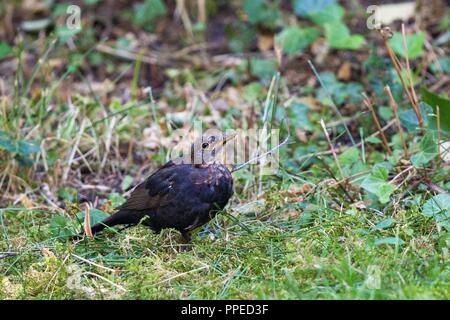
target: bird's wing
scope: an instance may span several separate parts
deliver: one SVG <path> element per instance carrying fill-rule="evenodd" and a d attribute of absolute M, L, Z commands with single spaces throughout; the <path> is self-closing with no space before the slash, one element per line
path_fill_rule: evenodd
<path fill-rule="evenodd" d="M 121 206 L 117 209 L 139 210 L 143 210 L 155 208 L 166 205 L 174 194 L 170 192 L 173 188 L 174 180 L 176 174 L 174 168 L 175 168 L 174 163 L 170 162 L 159 169 L 133 190 L 128 200 Z"/>

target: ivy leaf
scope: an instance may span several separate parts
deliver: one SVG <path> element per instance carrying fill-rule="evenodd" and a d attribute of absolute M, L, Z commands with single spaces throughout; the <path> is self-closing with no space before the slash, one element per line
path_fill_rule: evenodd
<path fill-rule="evenodd" d="M 289 55 L 293 55 L 306 48 L 319 37 L 320 31 L 316 28 L 302 28 L 294 26 L 295 27 L 288 27 L 286 28 L 276 36 L 276 40 L 282 47 L 284 51 Z"/>
<path fill-rule="evenodd" d="M 343 21 L 342 20 L 344 16 L 344 10 L 342 6 L 335 4 L 336 5 L 331 5 L 327 7 L 323 10 L 318 12 L 314 12 L 309 15 L 309 18 L 315 23 L 319 25 L 325 25 L 326 23 Z"/>
<path fill-rule="evenodd" d="M 355 163 L 360 161 L 360 153 L 359 149 L 355 147 L 351 147 L 351 148 L 346 149 L 343 153 L 338 156 L 338 160 L 339 162 L 342 166 L 351 165 Z"/>
<path fill-rule="evenodd" d="M 422 55 L 425 39 L 425 32 L 418 32 L 418 33 L 406 35 L 406 40 L 408 51 L 408 59 L 414 59 Z M 404 58 L 406 58 L 403 41 L 403 37 L 401 33 L 395 32 L 393 36 L 389 41 L 389 43 L 394 52 Z"/>
<path fill-rule="evenodd" d="M 419 152 L 411 157 L 411 163 L 417 168 L 421 168 L 428 164 L 428 162 L 435 158 L 438 154 L 438 148 L 436 139 L 434 137 L 433 133 L 429 132 L 422 139 L 419 145 Z"/>
<path fill-rule="evenodd" d="M 374 244 L 378 246 L 379 245 L 387 244 L 392 245 L 403 245 L 405 242 L 401 239 L 397 237 L 385 237 L 383 238 L 377 239 Z"/>
<path fill-rule="evenodd" d="M 98 209 L 94 208 L 90 208 L 89 210 L 90 224 L 92 226 L 95 224 L 100 222 L 109 216 L 108 214 Z M 79 212 L 76 216 L 77 219 L 80 224 L 83 225 L 84 221 L 85 212 L 83 211 L 84 212 Z"/>
<path fill-rule="evenodd" d="M 16 145 L 13 141 L 7 134 L 6 132 L 2 131 L 0 131 L 0 150 L 3 150 L 1 149 L 8 151 L 9 153 L 13 153 L 17 151 Z"/>
<path fill-rule="evenodd" d="M 266 0 L 246 0 L 244 3 L 244 10 L 248 18 L 248 21 L 253 24 L 261 24 L 266 26 L 270 28 L 275 27 L 275 24 L 278 19 L 280 14 L 277 6 L 271 3 Z"/>
<path fill-rule="evenodd" d="M 420 90 L 421 97 L 423 101 L 433 108 L 435 115 L 437 112 L 436 106 L 439 106 L 440 114 L 440 125 L 441 129 L 450 132 L 450 100 L 444 97 L 438 95 L 428 90 L 424 87 L 421 87 Z M 436 128 L 436 121 L 430 121 L 430 125 L 432 123 L 434 128 Z"/>
<path fill-rule="evenodd" d="M 426 216 L 434 219 L 439 225 L 443 226 L 446 230 L 450 231 L 450 195 L 445 193 L 434 196 L 428 200 L 423 207 L 422 214 Z"/>
<path fill-rule="evenodd" d="M 390 195 L 394 192 L 395 188 L 394 186 L 387 182 L 388 178 L 388 170 L 384 164 L 376 164 L 372 169 L 371 174 L 366 177 L 362 182 L 361 187 L 367 191 L 377 196 L 378 200 L 383 204 L 388 202 L 390 198 Z"/>
<path fill-rule="evenodd" d="M 386 229 L 390 227 L 395 223 L 395 219 L 394 219 L 390 217 L 380 222 L 371 229 L 373 230 L 381 230 Z"/>
<path fill-rule="evenodd" d="M 293 0 L 293 7 L 295 14 L 301 17 L 308 17 L 312 15 L 317 14 L 324 11 L 329 7 L 337 4 L 335 0 Z"/>
<path fill-rule="evenodd" d="M 129 176 L 131 175 L 126 175 L 123 180 L 121 184 L 121 189 L 124 191 L 126 191 L 132 186 L 133 182 L 133 177 Z"/>
<path fill-rule="evenodd" d="M 134 14 L 130 17 L 133 23 L 139 27 L 143 27 L 148 30 L 151 30 L 154 26 L 153 24 L 156 18 L 166 15 L 167 11 L 167 8 L 163 0 L 146 0 L 142 3 L 138 4 L 134 7 Z"/>
<path fill-rule="evenodd" d="M 10 47 L 8 43 L 1 41 L 0 42 L 0 59 L 1 59 L 7 56 L 12 52 L 12 48 Z"/>
<path fill-rule="evenodd" d="M 22 140 L 17 143 L 17 149 L 19 154 L 23 155 L 27 155 L 38 152 L 40 151 L 40 147 L 39 145 L 35 143 Z"/>
<path fill-rule="evenodd" d="M 351 50 L 359 49 L 363 45 L 365 40 L 362 35 L 351 35 L 349 30 L 347 26 L 343 23 L 339 21 L 340 22 L 328 23 L 325 24 L 325 36 L 328 44 L 331 48 L 340 49 L 353 49 Z"/>
<path fill-rule="evenodd" d="M 253 59 L 250 59 L 250 68 L 251 74 L 263 80 L 269 80 L 272 78 L 276 71 L 276 62 L 273 60 L 268 60 L 255 58 L 251 58 Z M 240 70 L 243 71 L 247 69 L 247 61 L 245 61 L 239 65 Z"/>
<path fill-rule="evenodd" d="M 74 233 L 69 220 L 65 217 L 60 215 L 56 215 L 58 216 L 54 216 L 50 221 L 50 224 L 49 228 L 50 232 L 53 237 L 67 237 L 73 235 Z"/>
<path fill-rule="evenodd" d="M 310 121 L 309 120 L 308 115 L 310 111 L 310 110 L 307 104 L 295 102 L 289 107 L 288 112 L 289 119 L 291 119 L 292 126 L 295 128 L 308 129 L 306 130 L 312 129 L 312 126 Z"/>
<path fill-rule="evenodd" d="M 409 108 L 408 110 L 404 110 L 399 112 L 399 117 L 401 124 L 405 127 L 410 131 L 414 131 L 415 129 L 419 128 L 419 125 L 417 117 L 413 109 Z M 427 127 L 429 124 L 428 114 L 432 113 L 433 111 L 431 107 L 427 104 L 423 102 L 421 102 L 419 108 L 420 106 L 420 112 L 424 121 L 424 125 Z"/>

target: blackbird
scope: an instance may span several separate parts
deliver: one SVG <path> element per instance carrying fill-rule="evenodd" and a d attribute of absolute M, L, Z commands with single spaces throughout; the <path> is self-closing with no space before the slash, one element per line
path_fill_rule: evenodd
<path fill-rule="evenodd" d="M 201 137 L 192 144 L 190 154 L 170 161 L 156 171 L 134 189 L 126 202 L 118 208 L 118 211 L 101 222 L 92 226 L 92 234 L 96 234 L 106 228 L 118 225 L 132 226 L 141 223 L 157 233 L 166 228 L 172 228 L 178 230 L 187 242 L 191 239 L 191 231 L 207 223 L 226 205 L 233 193 L 233 181 L 231 173 L 222 161 L 226 143 L 233 139 L 235 135 L 212 134 Z"/>

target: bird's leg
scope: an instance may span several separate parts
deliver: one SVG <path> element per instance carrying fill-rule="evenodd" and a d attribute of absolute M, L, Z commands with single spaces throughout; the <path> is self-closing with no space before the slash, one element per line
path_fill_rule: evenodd
<path fill-rule="evenodd" d="M 184 243 L 186 244 L 190 243 L 192 239 L 191 232 L 187 231 L 189 232 L 183 232 L 181 233 L 183 240 Z"/>
<path fill-rule="evenodd" d="M 187 251 L 189 247 L 189 243 L 190 243 L 192 239 L 191 232 L 187 231 L 188 232 L 181 232 L 182 240 L 182 242 L 180 246 L 180 251 Z"/>

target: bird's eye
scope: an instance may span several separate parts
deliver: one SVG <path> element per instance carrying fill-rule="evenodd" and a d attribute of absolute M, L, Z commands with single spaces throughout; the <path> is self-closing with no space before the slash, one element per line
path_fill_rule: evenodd
<path fill-rule="evenodd" d="M 216 140 L 215 136 L 212 136 L 209 138 L 210 142 L 214 142 Z"/>
<path fill-rule="evenodd" d="M 202 146 L 203 149 L 207 148 L 209 145 L 208 143 L 203 143 Z"/>

